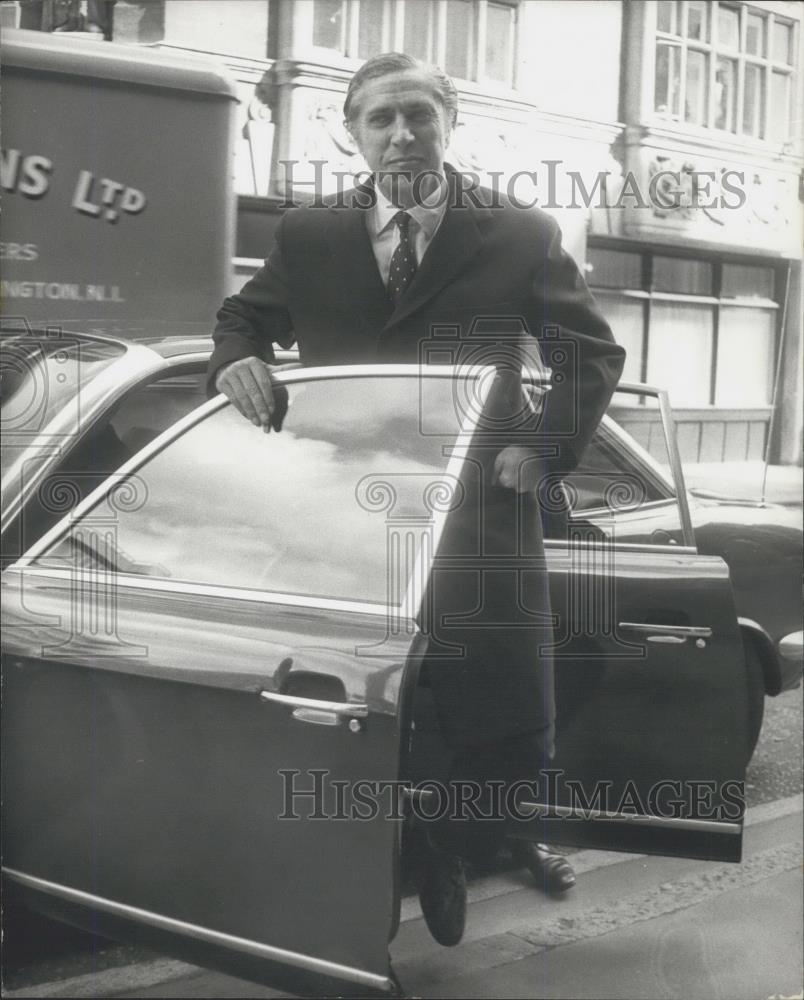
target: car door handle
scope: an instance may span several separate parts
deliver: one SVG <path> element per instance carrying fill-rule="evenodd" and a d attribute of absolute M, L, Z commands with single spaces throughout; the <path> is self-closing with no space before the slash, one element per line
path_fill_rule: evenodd
<path fill-rule="evenodd" d="M 339 702 L 315 699 L 298 696 L 282 694 L 270 691 L 263 690 L 259 692 L 261 700 L 291 707 L 297 710 L 305 710 L 311 712 L 327 713 L 338 718 L 367 718 L 369 714 L 368 705 L 364 703 L 350 702 Z M 313 716 L 307 716 L 294 712 L 294 716 L 303 721 L 315 721 Z"/>
<path fill-rule="evenodd" d="M 620 630 L 629 631 L 645 635 L 648 641 L 657 643 L 676 644 L 684 643 L 689 639 L 697 639 L 702 645 L 704 640 L 711 638 L 713 629 L 707 627 L 666 625 L 646 623 L 620 622 L 618 626 Z"/>

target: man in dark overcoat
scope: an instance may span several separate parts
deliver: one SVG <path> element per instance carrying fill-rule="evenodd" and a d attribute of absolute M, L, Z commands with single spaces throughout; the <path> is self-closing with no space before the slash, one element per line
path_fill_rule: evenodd
<path fill-rule="evenodd" d="M 344 107 L 345 123 L 372 172 L 368 182 L 319 203 L 286 211 L 278 226 L 275 244 L 263 267 L 219 309 L 208 387 L 224 393 L 247 418 L 268 429 L 277 402 L 269 379 L 275 346 L 296 346 L 306 366 L 420 362 L 434 359 L 428 350 L 437 336 L 440 357 L 460 366 L 481 360 L 496 365 L 512 413 L 511 436 L 494 436 L 472 456 L 480 473 L 484 516 L 480 522 L 459 512 L 449 521 L 444 543 L 465 556 L 485 552 L 515 561 L 523 556 L 520 526 L 527 523 L 527 554 L 534 559 L 526 594 L 518 593 L 522 573 L 485 574 L 481 627 L 453 628 L 452 636 L 466 639 L 467 654 L 459 665 L 434 655 L 424 672 L 446 743 L 453 750 L 455 778 L 513 780 L 531 773 L 552 757 L 554 707 L 552 662 L 537 649 L 549 641 L 546 623 L 549 610 L 535 492 L 539 481 L 554 481 L 572 470 L 595 431 L 621 374 L 624 356 L 570 256 L 562 249 L 560 228 L 546 213 L 513 205 L 500 191 L 481 190 L 473 177 L 455 171 L 443 160 L 458 110 L 455 86 L 439 69 L 394 52 L 367 61 L 351 79 Z M 445 945 L 461 940 L 465 909 L 465 882 L 460 858 L 466 826 L 441 826 L 430 840 L 431 852 L 419 898 L 431 932 Z M 537 344 L 549 358 L 553 383 L 534 434 L 515 428 L 520 369 Z M 567 860 L 534 844 L 530 866 L 550 889 L 567 888 L 575 879 Z M 474 600 L 468 574 L 457 588 L 430 595 L 438 618 L 448 612 L 466 618 Z M 477 352 L 495 330 L 501 332 L 498 346 Z M 506 611 L 515 606 L 521 620 L 506 623 Z M 469 537 L 478 522 L 483 539 Z M 482 560 L 467 565 L 483 574 Z"/>

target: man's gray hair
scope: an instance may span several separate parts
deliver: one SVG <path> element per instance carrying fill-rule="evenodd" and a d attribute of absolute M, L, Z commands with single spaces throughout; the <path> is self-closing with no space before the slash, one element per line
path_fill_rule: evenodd
<path fill-rule="evenodd" d="M 458 109 L 458 94 L 453 81 L 439 67 L 429 64 L 405 53 L 391 52 L 381 54 L 366 61 L 355 73 L 350 80 L 344 103 L 344 117 L 347 127 L 351 125 L 356 112 L 355 101 L 360 89 L 367 81 L 401 71 L 416 70 L 422 71 L 431 77 L 445 110 L 450 126 L 455 127 Z"/>

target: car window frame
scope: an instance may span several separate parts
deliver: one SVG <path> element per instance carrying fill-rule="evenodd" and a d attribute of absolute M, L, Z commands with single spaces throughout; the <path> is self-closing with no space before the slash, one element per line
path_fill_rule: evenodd
<path fill-rule="evenodd" d="M 434 516 L 432 543 L 428 551 L 421 546 L 403 598 L 400 605 L 283 593 L 275 591 L 200 584 L 118 572 L 114 574 L 115 585 L 129 590 L 146 590 L 253 601 L 269 605 L 283 605 L 386 617 L 398 628 L 412 631 L 420 613 L 429 574 L 423 560 L 431 563 L 436 553 L 447 515 L 442 510 Z M 13 566 L 19 570 L 63 579 L 71 576 L 73 570 L 33 565 L 45 550 L 58 541 L 113 488 L 117 487 L 189 429 L 231 403 L 222 395 L 218 395 L 190 412 L 147 445 L 93 491 L 73 510 L 41 537 Z M 312 368 L 292 364 L 273 371 L 273 377 L 280 385 L 337 378 L 384 376 L 466 377 L 466 369 L 446 365 L 359 365 Z M 656 387 L 635 383 L 622 383 L 617 388 L 633 395 L 651 395 L 657 398 L 669 456 L 672 479 L 677 492 L 669 501 L 678 503 L 684 544 L 672 546 L 671 551 L 677 554 L 697 554 L 682 466 L 675 433 L 675 424 L 667 393 Z M 457 476 L 467 453 L 475 423 L 467 416 L 444 474 Z M 546 539 L 544 543 L 546 552 L 581 545 L 592 549 L 610 547 L 609 540 Z M 523 383 L 536 384 L 549 392 L 550 373 L 523 369 Z M 616 542 L 615 548 L 668 553 L 668 545 Z M 489 369 L 479 369 L 472 373 L 481 381 Z"/>
<path fill-rule="evenodd" d="M 619 385 L 616 389 L 629 395 L 644 396 L 653 396 L 657 399 L 670 468 L 670 484 L 675 490 L 675 499 L 678 504 L 684 548 L 689 548 L 697 552 L 696 544 L 679 447 L 675 418 L 667 391 L 651 385 L 625 382 Z"/>
<path fill-rule="evenodd" d="M 678 443 L 675 420 L 667 391 L 651 385 L 640 383 L 620 382 L 614 391 L 636 396 L 650 396 L 656 398 L 667 449 L 670 476 L 665 473 L 647 452 L 638 456 L 653 476 L 674 492 L 668 498 L 641 505 L 641 509 L 673 504 L 678 506 L 682 543 L 671 546 L 674 553 L 698 554 Z M 610 546 L 610 541 L 544 538 L 545 548 L 565 547 L 569 545 L 585 545 L 593 548 Z M 664 552 L 668 551 L 668 545 L 637 542 L 625 542 L 615 541 L 615 547 L 621 549 Z M 583 520 L 598 515 L 611 513 L 607 507 L 585 509 L 577 514 L 577 520 Z M 610 418 L 615 433 L 625 433 L 614 419 Z M 571 512 L 568 522 L 573 523 L 573 516 Z"/>
<path fill-rule="evenodd" d="M 612 439 L 610 443 L 626 445 L 635 458 L 634 467 L 649 480 L 656 492 L 662 494 L 658 499 L 648 501 L 641 507 L 665 504 L 677 500 L 673 484 L 650 453 L 618 423 L 616 419 L 607 413 L 602 418 L 595 437 L 602 431 L 604 435 L 609 435 Z M 604 504 L 593 507 L 585 508 L 579 513 L 593 515 L 606 513 L 609 508 Z M 576 468 L 569 476 L 575 475 L 578 470 Z"/>
<path fill-rule="evenodd" d="M 447 514 L 446 510 L 435 511 L 431 547 L 420 546 L 404 595 L 399 605 L 391 605 L 386 601 L 371 602 L 286 593 L 277 591 L 182 581 L 114 571 L 115 586 L 131 590 L 146 590 L 255 601 L 262 603 L 368 614 L 390 618 L 402 628 L 412 629 L 425 594 L 428 573 L 423 561 L 430 562 L 437 550 Z M 36 560 L 48 549 L 59 541 L 114 488 L 118 488 L 137 473 L 139 469 L 189 430 L 216 412 L 232 405 L 224 395 L 218 395 L 199 406 L 162 433 L 106 479 L 70 512 L 39 539 L 12 567 L 21 571 L 63 579 L 72 576 L 72 569 L 36 565 Z M 272 378 L 281 385 L 336 379 L 378 377 L 472 378 L 482 391 L 494 369 L 480 365 L 468 374 L 465 367 L 446 365 L 355 365 L 308 368 L 292 363 L 273 370 Z M 470 445 L 476 422 L 472 413 L 466 413 L 443 475 L 456 481 Z M 527 379 L 549 389 L 549 374 L 528 372 Z"/>

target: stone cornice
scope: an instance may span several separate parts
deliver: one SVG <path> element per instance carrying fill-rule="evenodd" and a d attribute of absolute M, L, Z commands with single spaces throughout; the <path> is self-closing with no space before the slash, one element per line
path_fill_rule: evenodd
<path fill-rule="evenodd" d="M 355 60 L 353 65 L 336 65 L 308 60 L 278 59 L 274 65 L 277 85 L 298 85 L 302 83 L 310 83 L 316 85 L 326 84 L 330 86 L 335 85 L 345 92 L 349 81 L 360 63 Z"/>
<path fill-rule="evenodd" d="M 533 107 L 524 123 L 530 128 L 552 134 L 559 134 L 566 137 L 582 141 L 602 142 L 611 145 L 622 135 L 623 127 L 621 123 L 586 119 L 543 111 Z"/>
<path fill-rule="evenodd" d="M 231 71 L 240 78 L 251 77 L 258 79 L 276 63 L 275 59 L 247 57 L 225 52 L 216 52 L 201 48 L 170 43 L 160 42 L 148 47 L 202 56 L 216 58 Z"/>
<path fill-rule="evenodd" d="M 759 167 L 796 172 L 804 166 L 804 161 L 801 156 L 769 148 L 767 143 L 742 140 L 720 132 L 710 134 L 702 130 L 680 129 L 653 124 L 626 125 L 623 135 L 626 145 L 652 145 L 660 144 L 679 150 L 689 150 L 708 155 L 734 159 Z"/>

